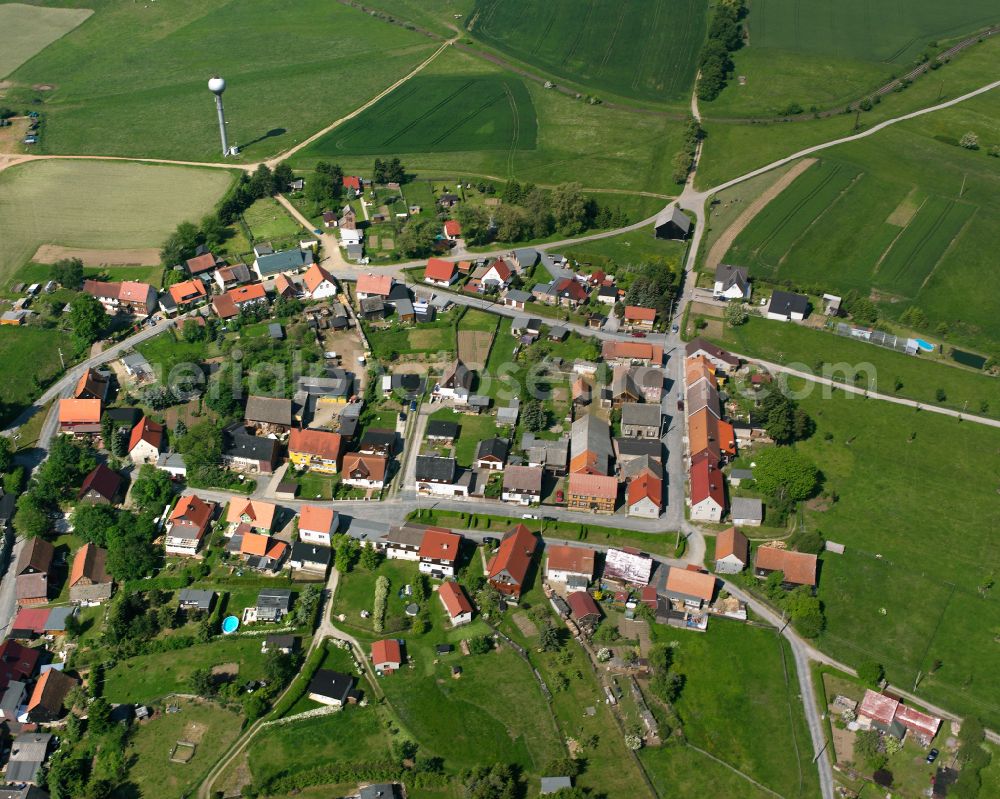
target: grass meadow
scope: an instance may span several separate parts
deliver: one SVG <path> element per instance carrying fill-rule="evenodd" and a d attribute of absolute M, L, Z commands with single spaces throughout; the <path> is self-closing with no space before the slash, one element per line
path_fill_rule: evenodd
<path fill-rule="evenodd" d="M 4 77 L 54 42 L 84 22 L 93 13 L 90 9 L 48 8 L 18 3 L 7 3 L 0 6 L 0 30 L 4 31 L 5 41 L 0 56 L 0 78 Z"/>
<path fill-rule="evenodd" d="M 926 313 L 932 331 L 941 323 L 945 340 L 995 350 L 1000 344 L 1000 326 L 992 296 L 983 290 L 983 281 L 992 271 L 991 243 L 1000 235 L 1000 163 L 978 150 L 961 149 L 956 142 L 967 131 L 977 132 L 986 148 L 1000 142 L 1000 100 L 989 95 L 935 115 L 902 124 L 874 137 L 834 148 L 767 205 L 737 238 L 724 261 L 749 266 L 751 275 L 800 287 L 843 294 L 852 290 L 871 295 L 889 319 L 897 318 L 912 305 Z"/>
<path fill-rule="evenodd" d="M 678 671 L 686 676 L 685 686 L 675 708 L 683 726 L 685 739 L 763 784 L 787 799 L 812 797 L 818 794 L 817 775 L 812 762 L 812 746 L 799 693 L 794 661 L 787 643 L 771 629 L 748 627 L 714 619 L 705 635 L 681 635 L 675 653 Z M 715 783 L 724 769 L 703 754 L 675 742 L 660 749 L 644 749 L 641 756 L 659 788 L 680 795 L 706 795 L 707 785 L 713 785 L 715 795 L 758 797 L 765 793 L 730 772 L 720 777 L 727 790 L 721 791 Z M 669 628 L 653 627 L 654 634 L 665 641 L 677 638 Z M 689 784 L 691 791 L 680 791 L 670 782 L 685 771 L 689 772 L 679 780 Z"/>
<path fill-rule="evenodd" d="M 53 377 L 62 370 L 57 348 L 63 341 L 65 334 L 57 330 L 31 327 L 0 326 L 0 363 L 4 364 L 7 374 L 0 389 L 0 407 L 11 407 L 14 411 L 9 416 L 14 416 L 19 409 L 30 404 L 39 394 L 36 381 L 45 381 Z M 67 349 L 66 356 L 71 354 Z"/>
<path fill-rule="evenodd" d="M 126 752 L 130 764 L 125 785 L 120 786 L 122 796 L 153 798 L 157 797 L 190 795 L 200 781 L 238 735 L 242 725 L 241 716 L 212 702 L 174 700 L 182 710 L 178 713 L 157 715 L 153 720 L 135 727 L 136 731 L 129 742 Z M 186 764 L 171 763 L 168 759 L 172 748 L 180 739 L 197 743 L 193 758 Z"/>
<path fill-rule="evenodd" d="M 839 497 L 827 510 L 809 508 L 803 522 L 829 539 L 846 545 L 845 555 L 823 555 L 818 590 L 826 610 L 827 628 L 818 641 L 820 648 L 851 664 L 869 655 L 885 666 L 890 681 L 911 690 L 919 673 L 918 693 L 958 714 L 976 713 L 991 725 L 1000 724 L 1000 690 L 994 676 L 1000 666 L 1000 605 L 992 582 L 1000 564 L 993 541 L 1000 524 L 1000 431 L 880 402 L 849 400 L 838 394 L 833 399 L 808 398 L 800 403 L 818 424 L 815 435 L 797 446 L 822 469 L 826 489 Z"/>
<path fill-rule="evenodd" d="M 169 3 L 134 3 L 129 0 L 93 0 L 94 17 L 13 73 L 13 79 L 23 87 L 10 97 L 27 101 L 38 95 L 46 118 L 39 152 L 80 153 L 206 160 L 220 160 L 217 124 L 212 98 L 204 83 L 213 72 L 225 76 L 229 85 L 225 98 L 230 143 L 239 144 L 248 160 L 260 159 L 286 149 L 365 102 L 429 55 L 436 45 L 425 36 L 377 20 L 359 10 L 337 3 L 308 0 L 289 5 L 278 0 L 259 0 L 250 6 L 217 0 L 179 0 Z M 52 84 L 56 89 L 38 94 L 27 87 L 40 83 Z"/>
<path fill-rule="evenodd" d="M 686 104 L 695 74 L 697 57 L 706 34 L 707 6 L 697 0 L 637 0 L 589 0 L 585 3 L 563 0 L 554 2 L 502 0 L 478 0 L 467 27 L 476 39 L 525 64 L 554 82 L 569 81 L 596 95 L 606 93 L 645 101 Z"/>
<path fill-rule="evenodd" d="M 875 389 L 881 393 L 908 398 L 924 403 L 945 406 L 973 414 L 1000 417 L 1000 380 L 970 369 L 934 362 L 933 356 L 911 356 L 825 331 L 752 317 L 747 324 L 736 328 L 727 328 L 720 343 L 738 353 L 788 365 L 797 364 L 799 369 L 822 375 L 824 365 L 845 365 L 845 370 L 829 376 L 839 380 L 850 380 L 853 376 L 852 370 L 868 363 L 874 368 Z M 944 401 L 937 400 L 938 388 L 944 390 L 946 397 Z M 895 386 L 897 380 L 903 384 L 897 391 Z M 982 402 L 989 403 L 984 412 Z"/>
<path fill-rule="evenodd" d="M 416 116 L 392 122 L 392 129 L 404 133 L 380 151 L 370 147 L 365 155 L 337 154 L 332 147 L 344 130 L 366 121 L 369 139 L 381 142 L 385 135 L 367 113 L 336 129 L 291 159 L 296 168 L 309 169 L 319 160 L 337 160 L 345 170 L 368 174 L 374 157 L 402 154 L 407 171 L 426 177 L 479 177 L 500 181 L 511 178 L 543 185 L 576 180 L 588 187 L 661 192 L 673 190 L 671 160 L 681 146 L 682 123 L 656 114 L 639 114 L 599 105 L 590 105 L 515 76 L 486 61 L 455 50 L 445 51 L 414 80 L 412 86 L 446 86 L 459 79 L 464 83 L 474 78 L 484 85 L 504 84 L 523 88 L 531 105 L 521 106 L 525 96 L 518 94 L 518 109 L 530 107 L 535 123 L 519 116 L 517 143 L 508 138 L 501 143 L 497 123 L 503 123 L 510 111 L 497 104 L 488 112 L 479 112 L 482 130 L 465 130 L 465 135 L 483 149 L 442 149 L 458 145 L 457 141 L 444 139 L 434 148 L 426 140 L 440 136 L 459 120 L 437 114 L 441 128 L 428 131 L 419 118 L 428 110 L 405 103 L 401 107 Z M 369 110 L 381 113 L 385 101 L 394 101 L 412 85 L 408 83 Z M 331 147 L 330 154 L 320 154 L 317 147 Z M 359 132 L 350 140 L 365 145 Z"/>
<path fill-rule="evenodd" d="M 755 0 L 746 19 L 749 44 L 734 55 L 735 74 L 746 77 L 744 86 L 733 80 L 716 101 L 708 105 L 710 112 L 720 115 L 773 115 L 782 113 L 792 101 L 807 109 L 814 106 L 824 109 L 859 98 L 904 71 L 928 50 L 935 51 L 930 44 L 960 37 L 1000 21 L 995 3 L 990 0 L 970 0 L 951 7 L 925 0 L 902 4 L 853 0 L 832 4 L 819 0 Z"/>
<path fill-rule="evenodd" d="M 860 115 L 840 114 L 825 118 L 763 124 L 750 124 L 729 120 L 729 113 L 715 103 L 702 103 L 701 111 L 705 118 L 706 136 L 696 181 L 698 187 L 706 189 L 807 147 L 853 134 L 885 120 L 957 97 L 985 84 L 996 71 L 1000 53 L 1000 39 L 992 37 L 962 52 L 946 65 L 919 78 L 903 91 L 888 94 L 870 111 Z M 940 116 L 951 114 L 955 108 L 901 124 L 923 126 Z M 729 92 L 744 88 L 735 86 L 725 90 L 718 103 Z M 873 138 L 877 140 L 888 134 L 881 133 Z"/>
<path fill-rule="evenodd" d="M 74 247 L 114 249 L 159 247 L 180 221 L 200 219 L 222 195 L 232 179 L 228 171 L 131 163 L 90 161 L 47 161 L 18 165 L 0 173 L 0 283 L 29 260 L 39 245 L 48 243 Z"/>

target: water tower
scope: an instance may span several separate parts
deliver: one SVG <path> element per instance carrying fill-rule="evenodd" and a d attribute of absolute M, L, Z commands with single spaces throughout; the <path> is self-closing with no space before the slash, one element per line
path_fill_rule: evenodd
<path fill-rule="evenodd" d="M 215 96 L 219 127 L 223 156 L 227 157 L 230 153 L 228 144 L 222 97 L 226 87 L 226 83 L 224 79 L 218 76 L 213 76 L 208 82 L 208 88 Z"/>

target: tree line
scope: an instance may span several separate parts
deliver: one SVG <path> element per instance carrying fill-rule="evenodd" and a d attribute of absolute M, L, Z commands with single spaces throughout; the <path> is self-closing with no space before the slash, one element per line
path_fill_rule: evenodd
<path fill-rule="evenodd" d="M 463 237 L 469 244 L 480 245 L 493 241 L 512 242 L 543 238 L 557 232 L 565 236 L 577 235 L 588 229 L 622 227 L 629 223 L 628 215 L 620 209 L 599 205 L 594 199 L 586 197 L 579 183 L 563 183 L 548 191 L 529 183 L 524 184 L 511 180 L 501 194 L 502 204 L 493 209 L 467 204 L 460 205 L 456 215 L 462 227 Z"/>
<path fill-rule="evenodd" d="M 746 13 L 745 0 L 723 0 L 716 7 L 709 27 L 707 40 L 702 49 L 699 59 L 700 76 L 697 87 L 698 99 L 709 101 L 716 99 L 725 87 L 733 69 L 731 54 L 743 45 L 743 30 L 741 22 Z"/>

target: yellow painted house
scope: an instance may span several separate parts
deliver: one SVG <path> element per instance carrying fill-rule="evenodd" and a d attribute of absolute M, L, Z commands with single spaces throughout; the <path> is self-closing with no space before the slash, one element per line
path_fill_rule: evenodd
<path fill-rule="evenodd" d="M 290 462 L 298 469 L 308 469 L 319 473 L 334 474 L 338 473 L 343 438 L 337 433 L 311 429 L 301 430 L 293 428 L 290 432 L 288 447 Z"/>

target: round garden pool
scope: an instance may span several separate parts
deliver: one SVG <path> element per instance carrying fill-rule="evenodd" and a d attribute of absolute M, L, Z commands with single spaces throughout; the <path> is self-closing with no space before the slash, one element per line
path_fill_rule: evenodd
<path fill-rule="evenodd" d="M 230 634 L 236 631 L 239 626 L 239 620 L 237 616 L 230 615 L 225 618 L 222 623 L 222 632 L 226 634 Z"/>

